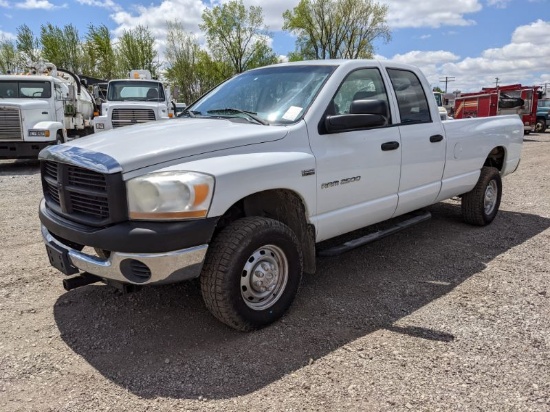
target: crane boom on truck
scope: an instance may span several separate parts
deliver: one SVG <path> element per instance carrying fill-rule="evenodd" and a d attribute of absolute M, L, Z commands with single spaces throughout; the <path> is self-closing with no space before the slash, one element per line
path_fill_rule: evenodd
<path fill-rule="evenodd" d="M 77 75 L 67 70 L 57 68 L 54 64 L 41 62 L 30 68 L 30 72 L 23 74 L 12 74 L 0 75 L 0 159 L 37 158 L 39 151 L 48 145 L 66 142 L 68 137 L 79 137 L 93 132 L 91 121 L 93 116 L 94 106 L 93 99 L 86 89 Z"/>

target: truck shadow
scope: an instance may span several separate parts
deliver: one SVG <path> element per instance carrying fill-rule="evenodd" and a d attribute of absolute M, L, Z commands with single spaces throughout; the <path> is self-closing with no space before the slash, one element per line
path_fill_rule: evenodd
<path fill-rule="evenodd" d="M 35 175 L 40 173 L 40 164 L 38 160 L 34 160 L 0 160 L 0 176 L 7 175 Z"/>
<path fill-rule="evenodd" d="M 458 285 L 483 270 L 492 259 L 550 228 L 550 219 L 528 214 L 502 211 L 492 225 L 485 228 L 472 227 L 461 223 L 459 206 L 451 201 L 429 207 L 433 219 L 395 235 L 334 258 L 318 258 L 318 273 L 305 277 L 296 301 L 285 318 L 271 326 L 253 333 L 239 333 L 216 321 L 207 311 L 202 302 L 198 281 L 145 289 L 138 293 L 119 296 L 106 286 L 87 286 L 60 296 L 54 307 L 54 315 L 62 338 L 68 346 L 108 379 L 143 398 L 168 397 L 183 399 L 195 399 L 200 396 L 210 399 L 225 399 L 247 394 L 262 388 L 357 339 L 381 329 L 451 344 L 454 338 L 452 330 L 440 331 L 418 326 L 398 327 L 395 322 L 450 292 Z"/>

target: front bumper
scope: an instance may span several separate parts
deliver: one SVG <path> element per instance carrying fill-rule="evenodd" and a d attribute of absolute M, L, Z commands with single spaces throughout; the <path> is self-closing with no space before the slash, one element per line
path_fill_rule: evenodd
<path fill-rule="evenodd" d="M 36 142 L 22 141 L 16 142 L 0 141 L 0 159 L 37 159 L 40 151 L 44 148 L 50 145 L 55 144 L 55 141 L 41 142 Z"/>
<path fill-rule="evenodd" d="M 104 279 L 123 283 L 139 285 L 173 283 L 198 277 L 201 272 L 208 246 L 207 244 L 163 253 L 135 253 L 113 252 L 106 258 L 91 255 L 72 248 L 53 237 L 46 227 L 42 225 L 42 235 L 46 244 L 59 252 L 68 262 L 69 266 L 72 266 L 72 272 L 83 271 L 95 275 Z"/>

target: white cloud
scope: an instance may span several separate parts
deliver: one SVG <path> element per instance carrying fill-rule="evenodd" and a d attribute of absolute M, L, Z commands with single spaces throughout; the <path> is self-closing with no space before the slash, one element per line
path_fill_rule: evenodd
<path fill-rule="evenodd" d="M 164 0 L 158 5 L 151 5 L 150 7 L 140 6 L 135 6 L 135 14 L 125 11 L 118 11 L 110 16 L 119 26 L 113 31 L 117 37 L 121 35 L 123 31 L 133 29 L 139 25 L 148 27 L 154 36 L 164 39 L 166 35 L 167 25 L 167 21 L 172 21 L 176 20 L 182 23 L 185 30 L 194 33 L 199 33 L 198 25 L 202 22 L 201 17 L 204 6 L 201 0 Z"/>
<path fill-rule="evenodd" d="M 112 0 L 77 0 L 78 3 L 85 5 L 103 8 L 115 11 L 122 11 L 122 7 L 118 4 L 116 3 Z"/>
<path fill-rule="evenodd" d="M 16 38 L 16 36 L 14 34 L 0 30 L 0 40 L 15 40 Z"/>
<path fill-rule="evenodd" d="M 49 0 L 26 0 L 25 2 L 21 3 L 16 3 L 15 6 L 16 8 L 25 9 L 40 9 L 49 10 L 55 8 L 56 6 L 48 1 Z"/>
<path fill-rule="evenodd" d="M 531 24 L 518 27 L 513 33 L 511 42 L 499 48 L 486 49 L 479 57 L 468 57 L 458 62 L 448 62 L 440 66 L 438 70 L 441 75 L 456 76 L 456 86 L 462 90 L 477 90 L 482 87 L 492 85 L 498 76 L 500 84 L 512 83 L 541 84 L 542 73 L 546 72 L 550 66 L 550 44 L 546 40 L 550 31 L 550 22 L 539 20 Z"/>
<path fill-rule="evenodd" d="M 8 8 L 9 6 L 9 4 L 7 0 L 0 0 L 0 7 L 3 7 Z"/>
<path fill-rule="evenodd" d="M 388 4 L 389 8 L 388 17 L 388 23 L 392 29 L 401 28 L 414 28 L 427 27 L 438 28 L 444 26 L 466 26 L 475 24 L 474 20 L 466 19 L 465 15 L 478 12 L 483 8 L 478 0 L 458 0 L 450 2 L 449 1 L 431 0 L 416 1 L 404 0 L 386 0 L 384 3 Z"/>
<path fill-rule="evenodd" d="M 487 0 L 487 4 L 490 6 L 493 6 L 499 8 L 506 8 L 511 1 L 512 0 Z"/>

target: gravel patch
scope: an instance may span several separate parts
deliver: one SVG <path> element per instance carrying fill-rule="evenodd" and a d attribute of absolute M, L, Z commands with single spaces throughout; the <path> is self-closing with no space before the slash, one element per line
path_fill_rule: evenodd
<path fill-rule="evenodd" d="M 334 258 L 318 258 L 318 273 L 305 276 L 297 298 L 288 315 L 273 325 L 255 333 L 238 333 L 215 320 L 204 307 L 197 282 L 146 288 L 135 294 L 122 295 L 104 285 L 91 285 L 66 293 L 61 286 L 62 275 L 49 266 L 39 230 L 37 210 L 41 195 L 38 162 L 0 160 L 0 220 L 2 229 L 0 255 L 0 411 L 318 411 L 550 411 L 550 133 L 526 136 L 519 171 L 504 178 L 501 210 L 492 225 L 481 229 L 461 223 L 459 201 L 446 201 L 430 207 L 432 219 L 392 236 Z"/>

